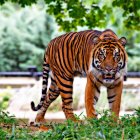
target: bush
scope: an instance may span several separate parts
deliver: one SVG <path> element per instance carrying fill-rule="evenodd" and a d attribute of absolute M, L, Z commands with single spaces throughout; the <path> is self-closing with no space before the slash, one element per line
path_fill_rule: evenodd
<path fill-rule="evenodd" d="M 24 70 L 26 69 L 28 65 L 36 65 L 40 71 L 41 69 L 42 71 L 42 63 L 43 59 L 44 51 L 47 46 L 48 42 L 52 39 L 52 36 L 54 32 L 54 22 L 52 18 L 46 14 L 45 10 L 43 7 L 39 6 L 35 6 L 23 8 L 21 8 L 17 5 L 7 3 L 1 7 L 1 11 L 0 16 L 1 16 L 0 25 L 1 23 L 0 30 L 0 41 L 1 39 L 0 46 L 0 60 L 1 58 L 0 65 L 0 71 L 17 71 Z"/>
<path fill-rule="evenodd" d="M 6 109 L 8 107 L 10 98 L 11 96 L 10 92 L 10 88 L 7 89 L 2 92 L 0 92 L 0 99 L 1 97 L 0 105 L 1 110 L 2 109 Z"/>

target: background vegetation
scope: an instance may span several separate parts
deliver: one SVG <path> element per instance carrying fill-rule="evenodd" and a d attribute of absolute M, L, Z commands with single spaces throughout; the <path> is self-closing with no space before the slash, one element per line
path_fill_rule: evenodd
<path fill-rule="evenodd" d="M 43 58 L 44 51 L 47 46 L 48 42 L 52 39 L 54 31 L 55 31 L 55 24 L 52 17 L 51 17 L 47 14 L 46 13 L 44 7 L 39 6 L 35 6 L 23 8 L 16 4 L 6 3 L 5 5 L 1 6 L 0 13 L 0 44 L 0 71 L 19 71 L 27 69 L 27 66 L 32 65 L 33 65 L 37 66 L 40 71 L 41 69 Z"/>
<path fill-rule="evenodd" d="M 16 0 L 2 0 L 0 3 L 0 40 L 0 71 L 19 71 L 24 70 L 30 65 L 36 65 L 39 71 L 43 68 L 41 68 L 43 58 L 43 54 L 44 50 L 47 46 L 48 42 L 53 38 L 63 32 L 76 31 L 88 29 L 94 29 L 103 30 L 107 28 L 111 28 L 119 37 L 124 36 L 126 37 L 128 41 L 126 49 L 129 55 L 129 59 L 128 68 L 129 71 L 140 71 L 140 63 L 139 59 L 140 55 L 140 36 L 139 32 L 140 28 L 140 1 L 138 0 L 133 1 L 133 0 L 95 0 L 63 0 L 38 0 L 18 0 L 18 4 Z M 14 2 L 10 4 L 8 1 Z"/>

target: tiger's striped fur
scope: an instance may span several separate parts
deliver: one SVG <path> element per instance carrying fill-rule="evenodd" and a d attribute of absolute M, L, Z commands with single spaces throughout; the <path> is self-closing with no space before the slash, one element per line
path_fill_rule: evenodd
<path fill-rule="evenodd" d="M 87 82 L 85 94 L 85 102 L 87 117 L 96 117 L 95 109 L 94 106 L 98 100 L 100 93 L 100 86 L 104 85 L 107 89 L 108 95 L 108 99 L 111 110 L 118 116 L 120 108 L 120 104 L 121 96 L 123 85 L 123 77 L 126 73 L 127 54 L 126 53 L 124 47 L 126 43 L 126 39 L 124 37 L 119 40 L 115 33 L 111 30 L 106 30 L 102 32 L 95 30 L 86 30 L 88 31 L 75 32 L 71 32 L 60 36 L 54 39 L 49 43 L 45 53 L 43 68 L 43 79 L 42 96 L 39 104 L 38 104 L 36 108 L 34 104 L 35 103 L 31 102 L 31 107 L 34 111 L 38 111 L 36 118 L 36 122 L 40 122 L 44 120 L 44 116 L 49 106 L 60 94 L 62 99 L 62 108 L 64 112 L 67 119 L 75 119 L 73 112 L 72 105 L 73 100 L 72 96 L 73 86 L 73 82 L 74 76 L 79 75 L 87 75 Z M 48 80 L 49 72 L 51 72 L 51 84 L 49 90 L 47 91 Z"/>

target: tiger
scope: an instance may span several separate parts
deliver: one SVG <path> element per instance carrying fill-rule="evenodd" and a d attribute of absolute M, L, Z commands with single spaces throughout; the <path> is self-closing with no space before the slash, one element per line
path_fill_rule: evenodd
<path fill-rule="evenodd" d="M 85 89 L 85 106 L 86 110 L 87 118 L 96 118 L 97 114 L 95 108 L 95 106 L 99 98 L 101 85 L 107 87 L 107 96 L 110 110 L 118 117 L 120 109 L 121 97 L 123 86 L 124 77 L 127 73 L 127 54 L 125 50 L 125 46 L 127 42 L 125 37 L 118 38 L 116 34 L 110 29 L 107 29 L 103 31 L 93 30 L 88 30 L 76 32 L 70 32 L 57 37 L 50 41 L 45 51 L 43 66 L 43 71 L 42 78 L 43 76 L 42 89 L 42 95 L 39 103 L 36 107 L 33 101 L 31 103 L 31 107 L 33 111 L 38 111 L 34 122 L 40 122 L 40 123 L 45 121 L 44 117 L 47 110 L 51 103 L 60 95 L 62 100 L 62 109 L 65 115 L 65 119 L 77 120 L 73 112 L 72 104 L 73 102 L 73 82 L 75 76 L 81 76 L 86 75 L 87 81 Z M 49 89 L 47 90 L 49 74 L 51 79 L 51 83 Z"/>

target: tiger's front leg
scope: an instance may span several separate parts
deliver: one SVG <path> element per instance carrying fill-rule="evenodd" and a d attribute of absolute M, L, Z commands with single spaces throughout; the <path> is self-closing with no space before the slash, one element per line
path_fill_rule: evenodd
<path fill-rule="evenodd" d="M 97 86 L 97 84 L 93 82 L 93 80 L 89 77 L 91 76 L 87 76 L 87 81 L 85 93 L 85 104 L 87 116 L 89 118 L 96 118 L 97 116 L 96 111 L 94 107 L 96 104 L 98 100 L 100 94 L 100 90 L 99 88 L 101 87 Z"/>
<path fill-rule="evenodd" d="M 114 88 L 110 89 L 109 88 L 107 89 L 108 95 L 109 108 L 110 108 L 112 112 L 114 112 L 116 117 L 117 117 L 118 119 L 120 110 L 121 98 L 123 86 L 123 81 L 121 81 L 121 82 L 117 84 Z"/>

